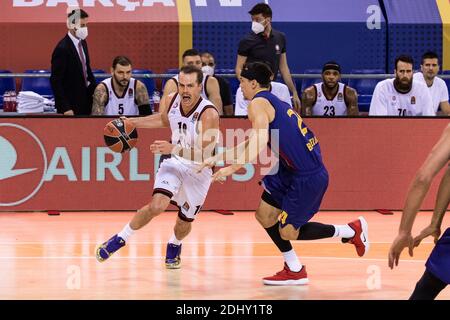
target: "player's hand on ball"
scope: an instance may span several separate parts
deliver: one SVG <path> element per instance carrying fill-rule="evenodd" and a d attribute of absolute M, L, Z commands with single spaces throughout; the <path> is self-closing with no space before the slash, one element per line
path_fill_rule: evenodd
<path fill-rule="evenodd" d="M 166 141 L 162 141 L 158 140 L 151 144 L 150 149 L 154 154 L 165 154 L 163 155 L 171 154 L 173 149 L 176 146 Z"/>

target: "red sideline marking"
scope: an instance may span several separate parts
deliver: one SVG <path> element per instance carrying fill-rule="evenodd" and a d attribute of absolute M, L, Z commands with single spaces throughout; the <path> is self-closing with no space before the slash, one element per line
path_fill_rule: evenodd
<path fill-rule="evenodd" d="M 387 209 L 375 209 L 375 211 L 383 215 L 392 215 L 395 214 L 391 211 Z"/>
<path fill-rule="evenodd" d="M 222 215 L 234 215 L 234 213 L 230 211 L 226 210 L 211 210 L 218 213 Z"/>
<path fill-rule="evenodd" d="M 49 210 L 48 213 L 49 216 L 59 216 L 60 214 L 60 212 L 56 210 Z"/>

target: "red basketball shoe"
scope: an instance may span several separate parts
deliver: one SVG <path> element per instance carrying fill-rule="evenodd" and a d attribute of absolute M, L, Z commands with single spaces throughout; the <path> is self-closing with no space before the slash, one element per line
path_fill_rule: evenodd
<path fill-rule="evenodd" d="M 354 245 L 356 249 L 358 256 L 362 257 L 363 256 L 368 253 L 370 245 L 368 235 L 368 225 L 365 219 L 361 215 L 358 219 L 353 221 L 347 224 L 356 232 L 353 238 L 347 239 L 343 239 L 343 243 L 349 243 Z"/>
<path fill-rule="evenodd" d="M 301 270 L 299 272 L 295 272 L 291 271 L 285 262 L 283 270 L 279 272 L 272 276 L 263 278 L 263 283 L 266 285 L 305 285 L 309 283 L 309 281 L 307 277 L 306 266 L 303 265 Z"/>

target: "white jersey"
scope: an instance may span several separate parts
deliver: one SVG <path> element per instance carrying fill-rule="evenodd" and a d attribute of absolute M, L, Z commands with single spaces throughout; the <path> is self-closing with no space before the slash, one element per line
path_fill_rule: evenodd
<path fill-rule="evenodd" d="M 202 149 L 201 142 L 199 139 L 199 131 L 198 129 L 199 121 L 203 112 L 207 109 L 212 108 L 217 111 L 213 104 L 208 100 L 200 98 L 196 105 L 188 114 L 184 114 L 181 104 L 181 95 L 175 94 L 172 98 L 168 111 L 168 118 L 172 134 L 171 140 L 173 144 L 177 144 L 183 148 L 194 148 Z M 182 157 L 172 156 L 185 164 L 192 164 L 196 165 L 195 161 L 188 160 Z"/>
<path fill-rule="evenodd" d="M 136 90 L 137 80 L 133 78 L 130 79 L 128 86 L 124 91 L 121 97 L 117 95 L 112 85 L 112 78 L 108 78 L 101 82 L 106 88 L 108 95 L 108 101 L 105 107 L 104 115 L 139 115 L 139 109 L 136 100 Z"/>
<path fill-rule="evenodd" d="M 210 76 L 204 73 L 203 72 L 202 88 L 201 97 L 206 100 L 208 100 L 207 83 L 207 81 Z M 170 79 L 176 80 L 175 81 L 178 87 L 179 79 L 179 75 L 175 75 L 175 76 Z"/>
<path fill-rule="evenodd" d="M 193 221 L 200 210 L 206 198 L 211 182 L 212 170 L 208 168 L 203 169 L 201 172 L 197 172 L 198 168 L 198 163 L 173 155 L 170 158 L 163 161 L 156 175 L 153 193 L 161 193 L 169 197 L 178 206 L 179 210 L 178 214 L 181 219 L 187 221 Z M 193 147 L 197 144 L 201 149 L 201 141 L 198 141 L 199 136 L 198 125 L 202 113 L 209 108 L 215 108 L 211 102 L 202 98 L 201 97 L 196 106 L 187 114 L 184 113 L 181 104 L 181 97 L 177 94 L 175 94 L 168 108 L 168 117 L 172 134 L 172 143 L 177 144 L 184 148 L 189 148 Z"/>
<path fill-rule="evenodd" d="M 434 111 L 437 112 L 439 108 L 441 102 L 445 102 L 449 100 L 448 88 L 444 80 L 436 76 L 433 80 L 433 84 L 429 87 L 427 86 L 430 92 L 433 102 Z M 419 72 L 414 74 L 414 80 L 412 81 L 418 81 L 423 83 L 427 85 L 422 72 Z"/>
<path fill-rule="evenodd" d="M 271 82 L 270 92 L 276 96 L 281 100 L 287 103 L 292 107 L 291 96 L 288 87 L 284 84 L 277 82 Z M 235 102 L 235 110 L 234 114 L 237 116 L 246 116 L 248 113 L 248 106 L 250 101 L 245 99 L 242 92 L 241 88 L 239 87 L 236 93 Z"/>
<path fill-rule="evenodd" d="M 342 116 L 347 115 L 347 105 L 345 99 L 345 93 L 346 85 L 340 82 L 338 84 L 338 90 L 335 95 L 329 101 L 322 90 L 323 82 L 319 82 L 321 83 L 313 84 L 316 92 L 316 100 L 312 107 L 312 115 L 319 116 Z"/>
<path fill-rule="evenodd" d="M 369 115 L 374 116 L 434 116 L 435 113 L 431 96 L 427 86 L 418 81 L 413 81 L 411 90 L 407 93 L 401 93 L 396 90 L 394 86 L 394 79 L 386 79 L 377 84 L 374 91 L 370 106 Z"/>

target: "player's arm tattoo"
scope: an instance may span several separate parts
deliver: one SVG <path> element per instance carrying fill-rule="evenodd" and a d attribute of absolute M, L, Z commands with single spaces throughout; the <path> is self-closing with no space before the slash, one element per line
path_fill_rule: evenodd
<path fill-rule="evenodd" d="M 104 113 L 105 106 L 107 102 L 108 96 L 108 94 L 104 85 L 103 84 L 99 84 L 96 88 L 93 96 L 92 115 L 103 115 Z"/>
<path fill-rule="evenodd" d="M 312 114 L 312 108 L 315 102 L 316 98 L 316 96 L 315 91 L 313 87 L 310 87 L 305 90 L 302 94 L 301 108 L 302 112 L 301 111 L 302 116 L 311 116 Z"/>
<path fill-rule="evenodd" d="M 146 87 L 143 83 L 139 81 L 137 84 L 136 89 L 136 101 L 138 105 L 139 106 L 144 105 L 148 105 L 150 100 L 149 97 L 149 95 Z"/>
<path fill-rule="evenodd" d="M 347 108 L 347 114 L 350 116 L 359 116 L 359 112 L 357 98 L 357 92 L 352 88 L 346 87 L 346 91 L 345 94 L 346 98 L 345 101 Z"/>

